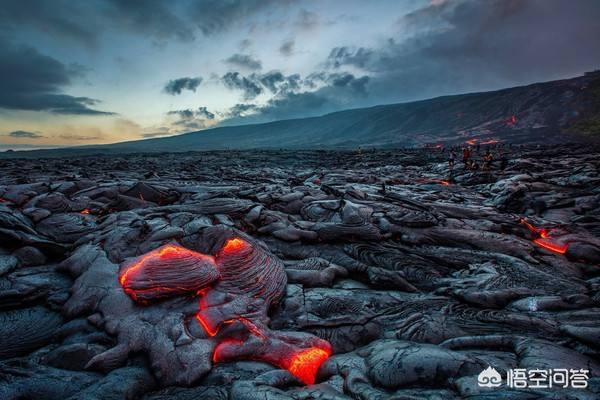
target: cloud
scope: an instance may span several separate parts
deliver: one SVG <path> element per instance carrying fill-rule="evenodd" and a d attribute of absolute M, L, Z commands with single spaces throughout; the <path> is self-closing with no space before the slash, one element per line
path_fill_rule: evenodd
<path fill-rule="evenodd" d="M 201 77 L 190 78 L 192 77 L 186 77 L 182 78 L 171 80 L 165 85 L 164 90 L 167 93 L 173 95 L 177 95 L 181 94 L 183 90 L 188 90 L 196 92 L 197 87 L 203 82 Z"/>
<path fill-rule="evenodd" d="M 71 2 L 60 0 L 49 2 L 42 0 L 31 0 L 27 1 L 9 0 L 3 2 L 0 12 L 0 29 L 10 32 L 18 31 L 26 27 L 40 29 L 44 32 L 79 41 L 88 46 L 95 46 L 99 29 L 92 18 L 87 18 L 94 14 L 85 2 Z"/>
<path fill-rule="evenodd" d="M 251 100 L 264 93 L 278 94 L 284 92 L 294 91 L 300 89 L 301 83 L 301 78 L 299 74 L 284 75 L 281 71 L 273 70 L 263 74 L 253 73 L 246 76 L 242 75 L 238 72 L 230 72 L 221 77 L 221 82 L 228 88 L 234 90 L 242 90 L 244 100 Z"/>
<path fill-rule="evenodd" d="M 177 116 L 176 120 L 171 123 L 176 127 L 176 131 L 187 130 L 197 130 L 204 129 L 210 126 L 214 125 L 215 114 L 207 110 L 207 107 L 198 107 L 196 110 L 188 109 L 169 111 L 166 115 L 173 116 Z"/>
<path fill-rule="evenodd" d="M 215 114 L 209 111 L 206 107 L 201 106 L 196 110 L 187 109 L 170 111 L 166 114 L 171 115 L 178 115 L 180 118 L 185 119 L 198 118 L 209 119 L 211 120 L 215 118 Z"/>
<path fill-rule="evenodd" d="M 165 132 L 147 133 L 143 133 L 142 132 L 141 137 L 146 138 L 152 138 L 164 136 L 169 135 L 169 131 Z"/>
<path fill-rule="evenodd" d="M 345 46 L 340 47 L 336 47 L 332 49 L 327 59 L 326 64 L 327 65 L 334 68 L 351 65 L 360 68 L 365 68 L 372 59 L 375 54 L 374 50 L 369 49 L 362 47 L 356 49 Z"/>
<path fill-rule="evenodd" d="M 52 1 L 40 0 L 4 0 L 0 12 L 0 30 L 9 33 L 17 32 L 27 29 L 43 35 L 51 34 L 78 42 L 89 48 L 98 46 L 99 38 L 108 30 L 118 34 L 129 33 L 151 39 L 159 43 L 172 39 L 187 42 L 195 40 L 198 31 L 208 37 L 234 28 L 250 26 L 267 11 L 285 8 L 295 4 L 288 0 L 207 0 L 166 2 L 161 0 L 146 0 L 142 1 L 128 0 L 82 1 L 56 0 Z"/>
<path fill-rule="evenodd" d="M 294 50 L 295 42 L 294 40 L 288 40 L 284 42 L 283 42 L 281 46 L 279 48 L 279 52 L 284 56 L 288 57 L 292 55 Z"/>
<path fill-rule="evenodd" d="M 246 104 L 238 103 L 232 107 L 225 113 L 225 117 L 232 119 L 236 119 L 250 115 L 254 114 L 260 108 L 256 105 L 252 104 Z"/>
<path fill-rule="evenodd" d="M 262 68 L 262 64 L 260 60 L 253 58 L 249 55 L 236 53 L 230 57 L 225 60 L 225 62 L 231 65 L 252 70 L 259 70 Z"/>
<path fill-rule="evenodd" d="M 262 87 L 255 81 L 253 79 L 241 76 L 239 72 L 229 72 L 221 77 L 221 81 L 228 89 L 232 89 L 241 90 L 245 99 L 252 99 L 260 95 L 263 91 Z"/>
<path fill-rule="evenodd" d="M 335 69 L 351 68 L 363 71 L 372 77 L 369 87 L 371 95 L 381 103 L 414 100 L 447 94 L 490 90 L 530 83 L 536 81 L 553 80 L 577 75 L 600 66 L 600 24 L 600 7 L 597 1 L 589 0 L 568 3 L 560 0 L 495 0 L 487 1 L 457 0 L 453 1 L 435 1 L 400 18 L 397 23 L 398 34 L 372 48 L 340 46 L 332 49 L 325 63 L 328 68 Z"/>
<path fill-rule="evenodd" d="M 315 90 L 291 91 L 283 92 L 268 101 L 266 105 L 260 108 L 258 113 L 267 120 L 285 119 L 319 115 L 355 106 L 368 95 L 369 76 L 356 77 L 348 73 L 340 74 L 324 74 L 319 76 L 322 86 Z"/>
<path fill-rule="evenodd" d="M 301 28 L 306 30 L 310 30 L 316 28 L 319 24 L 319 17 L 316 13 L 303 9 L 299 11 L 297 20 L 296 21 L 296 25 Z"/>
<path fill-rule="evenodd" d="M 252 45 L 252 41 L 250 39 L 246 38 L 239 42 L 239 49 L 243 51 L 247 49 Z"/>
<path fill-rule="evenodd" d="M 178 7 L 169 7 L 164 1 L 156 0 L 135 1 L 119 0 L 108 0 L 99 4 L 93 1 L 75 2 L 64 0 L 57 0 L 49 2 L 44 0 L 31 0 L 27 1 L 7 0 L 2 3 L 2 9 L 0 13 L 0 27 L 10 32 L 18 31 L 24 28 L 29 28 L 39 31 L 44 34 L 48 33 L 79 42 L 88 47 L 95 47 L 101 34 L 106 28 L 122 32 L 128 32 L 152 38 L 160 41 L 172 38 L 184 41 L 194 40 L 194 24 L 184 15 L 178 15 L 177 11 Z"/>
<path fill-rule="evenodd" d="M 366 75 L 359 77 L 349 73 L 329 73 L 325 71 L 314 73 L 303 79 L 298 74 L 286 76 L 276 71 L 267 74 L 250 76 L 275 95 L 262 105 L 247 103 L 236 104 L 223 115 L 228 119 L 222 125 L 232 125 L 242 123 L 251 123 L 319 115 L 355 106 L 361 101 L 365 101 L 368 95 L 370 77 Z"/>
<path fill-rule="evenodd" d="M 225 31 L 233 27 L 239 27 L 248 22 L 254 17 L 269 9 L 286 7 L 294 3 L 290 1 L 274 0 L 203 0 L 205 1 L 193 2 L 188 12 L 191 19 L 205 36 L 210 36 Z"/>
<path fill-rule="evenodd" d="M 182 41 L 190 41 L 194 39 L 193 24 L 186 18 L 185 14 L 177 15 L 177 6 L 169 6 L 169 3 L 161 0 L 146 0 L 142 1 L 120 0 L 108 0 L 109 7 L 104 11 L 105 21 L 109 23 L 112 21 L 121 29 L 140 34 L 148 35 L 153 38 L 160 40 L 175 38 Z"/>
<path fill-rule="evenodd" d="M 83 96 L 77 97 L 62 93 L 62 88 L 70 84 L 72 77 L 78 77 L 84 72 L 82 68 L 75 65 L 67 66 L 53 58 L 39 53 L 35 48 L 23 46 L 15 46 L 0 40 L 0 98 L 0 108 L 24 110 L 45 111 L 61 114 L 88 115 L 109 115 L 114 113 L 96 110 L 89 107 L 98 105 L 98 100 Z"/>
<path fill-rule="evenodd" d="M 20 130 L 19 130 L 8 133 L 7 136 L 14 138 L 20 138 L 35 139 L 44 138 L 44 136 L 36 132 L 32 132 Z"/>
<path fill-rule="evenodd" d="M 58 136 L 58 138 L 70 141 L 82 141 L 97 140 L 102 139 L 102 135 L 88 135 L 68 134 L 63 134 Z"/>

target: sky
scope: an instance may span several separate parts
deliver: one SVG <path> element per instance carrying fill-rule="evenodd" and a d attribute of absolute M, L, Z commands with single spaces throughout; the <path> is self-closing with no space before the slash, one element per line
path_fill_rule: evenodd
<path fill-rule="evenodd" d="M 75 1 L 53 0 L 3 0 L 0 9 L 0 149 L 13 149 L 96 144 L 174 135 L 214 127 L 314 116 L 345 109 L 419 100 L 438 96 L 488 90 L 571 77 L 600 68 L 600 1 L 594 0 L 297 0 L 97 0 Z"/>

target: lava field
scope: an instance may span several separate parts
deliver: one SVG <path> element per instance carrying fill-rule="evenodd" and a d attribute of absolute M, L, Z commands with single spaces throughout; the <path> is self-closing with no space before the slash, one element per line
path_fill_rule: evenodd
<path fill-rule="evenodd" d="M 223 151 L 43 159 L 0 159 L 0 399 L 248 399 L 600 399 L 600 147 L 591 145 L 506 146 L 508 164 L 503 171 L 497 159 L 489 170 L 469 171 L 459 162 L 450 170 L 447 150 L 423 149 L 344 151 Z M 505 378 L 506 370 L 561 369 L 589 370 L 586 388 L 481 387 L 477 376 L 491 366 Z"/>

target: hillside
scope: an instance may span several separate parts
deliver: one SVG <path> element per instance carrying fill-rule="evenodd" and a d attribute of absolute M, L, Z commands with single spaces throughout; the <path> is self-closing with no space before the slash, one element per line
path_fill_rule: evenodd
<path fill-rule="evenodd" d="M 278 121 L 267 123 L 215 128 L 171 137 L 141 140 L 98 146 L 88 146 L 56 150 L 39 150 L 26 154 L 35 157 L 74 154 L 141 152 L 168 152 L 237 149 L 324 149 L 353 149 L 359 146 L 386 148 L 413 146 L 438 143 L 450 144 L 474 140 L 482 142 L 493 140 L 517 143 L 557 143 L 598 139 L 600 131 L 600 72 L 596 71 L 577 78 L 541 83 L 489 92 L 455 95 L 414 102 L 379 106 L 341 111 L 317 117 Z M 20 152 L 4 152 L 3 156 L 26 155 Z"/>

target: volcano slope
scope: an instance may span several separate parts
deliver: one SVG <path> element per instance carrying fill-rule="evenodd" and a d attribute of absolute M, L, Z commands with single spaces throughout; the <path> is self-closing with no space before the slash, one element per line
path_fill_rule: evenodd
<path fill-rule="evenodd" d="M 450 174 L 445 153 L 435 150 L 337 152 L 317 151 L 221 152 L 31 160 L 1 160 L 0 172 L 0 399 L 196 399 L 380 399 L 599 398 L 600 389 L 600 146 L 507 147 L 509 164 L 502 172 L 496 162 L 490 171 L 468 171 L 458 164 Z M 510 388 L 506 383 L 506 369 L 587 369 L 587 388 Z M 490 366 L 500 372 L 504 381 L 496 388 L 479 387 L 478 375 Z"/>

